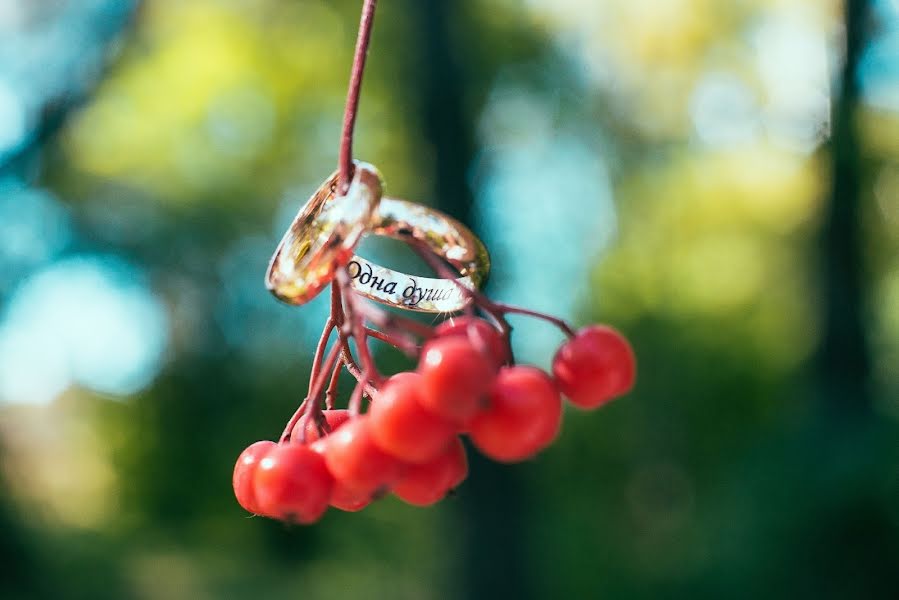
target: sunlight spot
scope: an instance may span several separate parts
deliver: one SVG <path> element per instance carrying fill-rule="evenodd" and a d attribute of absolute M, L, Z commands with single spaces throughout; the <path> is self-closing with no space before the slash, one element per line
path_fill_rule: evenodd
<path fill-rule="evenodd" d="M 15 292 L 0 323 L 0 400 L 16 403 L 47 403 L 75 382 L 98 392 L 116 395 L 128 395 L 139 391 L 149 384 L 161 368 L 168 337 L 168 319 L 164 307 L 151 293 L 135 269 L 115 258 L 79 256 L 65 259 L 38 272 L 26 280 Z"/>
<path fill-rule="evenodd" d="M 705 143 L 713 145 L 729 145 L 751 141 L 757 135 L 759 127 L 759 119 L 757 102 L 748 86 L 738 77 L 729 73 L 711 72 L 704 75 L 697 84 L 692 96 L 690 110 L 694 127 L 699 138 Z"/>
<path fill-rule="evenodd" d="M 0 80 L 0 157 L 18 149 L 25 140 L 27 133 L 27 117 L 25 107 L 19 95 L 4 81 Z"/>

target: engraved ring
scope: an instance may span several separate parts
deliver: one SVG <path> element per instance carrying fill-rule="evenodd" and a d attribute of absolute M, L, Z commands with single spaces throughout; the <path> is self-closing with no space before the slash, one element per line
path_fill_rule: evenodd
<path fill-rule="evenodd" d="M 369 164 L 356 161 L 353 179 L 345 196 L 337 196 L 337 173 L 333 174 L 312 196 L 296 217 L 273 255 L 266 277 L 267 288 L 279 299 L 289 304 L 300 305 L 309 301 L 334 279 L 338 268 L 346 268 L 354 290 L 361 295 L 387 305 L 420 312 L 454 312 L 464 307 L 467 300 L 459 285 L 475 290 L 485 282 L 490 268 L 489 256 L 482 242 L 464 225 L 437 210 L 407 201 L 381 196 L 382 180 L 377 170 Z M 422 243 L 453 266 L 462 277 L 455 280 L 408 275 L 373 263 L 353 253 L 365 233 Z"/>

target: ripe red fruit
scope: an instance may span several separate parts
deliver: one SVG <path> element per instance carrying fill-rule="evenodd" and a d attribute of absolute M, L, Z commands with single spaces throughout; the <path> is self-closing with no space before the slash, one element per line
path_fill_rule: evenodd
<path fill-rule="evenodd" d="M 598 407 L 612 399 L 630 391 L 635 381 L 636 367 L 634 353 L 628 341 L 617 331 L 607 326 L 593 325 L 580 330 L 575 337 L 561 346 L 553 361 L 553 373 L 561 391 L 576 406 L 589 409 Z"/>
<path fill-rule="evenodd" d="M 398 497 L 409 504 L 416 506 L 429 506 L 439 501 L 446 496 L 447 492 L 461 483 L 467 475 L 467 462 L 464 447 L 458 437 L 435 459 L 429 463 L 418 465 L 411 465 L 401 479 L 393 486 L 393 493 Z"/>
<path fill-rule="evenodd" d="M 483 398 L 494 378 L 496 369 L 491 360 L 475 349 L 467 337 L 453 336 L 434 339 L 426 344 L 420 358 L 418 372 L 422 377 L 422 390 L 421 403 L 425 409 L 458 425 L 462 425 L 477 413 L 483 402 Z"/>
<path fill-rule="evenodd" d="M 468 462 L 465 447 L 460 439 L 456 438 L 447 450 L 442 457 L 447 467 L 447 478 L 446 483 L 448 491 L 456 488 L 468 477 Z"/>
<path fill-rule="evenodd" d="M 467 316 L 463 316 L 445 321 L 436 328 L 435 333 L 437 337 L 448 337 L 461 336 L 467 338 L 478 349 L 478 339 L 486 353 L 494 359 L 497 367 L 509 362 L 509 347 L 500 331 L 483 319 Z"/>
<path fill-rule="evenodd" d="M 259 463 L 254 477 L 255 497 L 262 514 L 290 522 L 305 524 L 310 524 L 321 518 L 328 506 L 334 482 L 326 466 L 323 457 L 304 445 L 289 443 L 274 447 Z"/>
<path fill-rule="evenodd" d="M 277 446 L 273 441 L 260 441 L 253 444 L 243 451 L 236 463 L 233 473 L 232 482 L 235 495 L 239 505 L 249 512 L 256 514 L 261 513 L 256 501 L 253 480 L 259 461 L 270 451 Z"/>
<path fill-rule="evenodd" d="M 374 443 L 371 432 L 371 425 L 367 414 L 351 420 L 327 437 L 325 456 L 328 469 L 337 481 L 355 493 L 374 495 L 378 490 L 394 483 L 402 474 L 405 464 L 396 458 L 385 453 Z"/>
<path fill-rule="evenodd" d="M 369 493 L 359 493 L 347 488 L 340 480 L 335 480 L 331 495 L 330 506 L 346 512 L 358 512 L 370 504 L 373 496 Z M 326 453 L 328 436 L 309 445 L 309 448 L 316 452 L 324 457 Z"/>
<path fill-rule="evenodd" d="M 373 498 L 372 494 L 362 494 L 348 488 L 339 482 L 336 482 L 330 500 L 330 506 L 345 512 L 358 512 L 365 508 L 372 502 Z"/>
<path fill-rule="evenodd" d="M 314 420 L 310 420 L 305 423 L 305 441 L 302 436 L 303 430 L 303 420 L 301 419 L 294 427 L 291 434 L 291 441 L 309 444 L 321 438 L 317 427 Z M 334 431 L 347 421 L 350 417 L 349 411 L 345 409 L 333 409 L 321 411 L 327 424 L 330 432 Z"/>
<path fill-rule="evenodd" d="M 470 439 L 486 455 L 500 462 L 516 462 L 529 458 L 551 443 L 557 434 L 561 423 L 561 398 L 551 378 L 541 370 L 527 366 L 515 366 L 501 369 L 490 391 L 488 408 L 476 416 L 470 424 Z"/>
<path fill-rule="evenodd" d="M 425 410 L 421 405 L 422 377 L 416 373 L 405 372 L 395 375 L 386 381 L 380 392 L 374 400 L 368 413 L 373 440 L 383 451 L 407 462 L 419 464 L 431 461 L 443 452 L 454 435 L 454 427 L 450 422 Z"/>

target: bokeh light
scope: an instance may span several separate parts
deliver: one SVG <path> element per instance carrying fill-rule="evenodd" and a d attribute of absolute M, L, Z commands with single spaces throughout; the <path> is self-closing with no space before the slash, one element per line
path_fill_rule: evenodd
<path fill-rule="evenodd" d="M 165 309 L 145 285 L 141 285 L 139 273 L 113 258 L 78 256 L 65 259 L 37 272 L 25 280 L 10 298 L 0 322 L 0 396 L 8 402 L 48 403 L 71 385 L 76 383 L 105 394 L 124 396 L 136 393 L 149 384 L 160 369 L 168 335 Z"/>

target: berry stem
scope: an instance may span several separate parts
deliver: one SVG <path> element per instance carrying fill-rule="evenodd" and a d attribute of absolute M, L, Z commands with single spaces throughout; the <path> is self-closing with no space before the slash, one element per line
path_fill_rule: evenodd
<path fill-rule="evenodd" d="M 331 316 L 334 320 L 338 329 L 339 342 L 342 349 L 342 362 L 350 373 L 359 381 L 361 377 L 361 370 L 352 353 L 349 343 L 349 338 L 352 334 L 352 328 L 346 324 L 347 315 L 344 309 L 342 292 L 340 286 L 336 280 L 332 283 L 331 292 Z"/>
<path fill-rule="evenodd" d="M 347 273 L 339 270 L 335 281 L 340 289 L 344 303 L 344 310 L 348 323 L 349 334 L 355 338 L 362 368 L 348 404 L 348 412 L 354 417 L 360 414 L 362 400 L 371 380 L 375 389 L 380 385 L 382 378 L 375 364 L 369 348 L 367 332 L 364 322 L 364 316 L 355 309 L 362 303 L 352 290 Z"/>
<path fill-rule="evenodd" d="M 315 350 L 309 383 L 309 387 L 307 391 L 307 397 L 311 395 L 313 385 L 317 378 L 321 369 L 321 364 L 327 344 L 335 327 L 335 323 L 333 318 L 329 317 L 324 327 L 319 341 Z"/>
<path fill-rule="evenodd" d="M 361 403 L 366 387 L 360 379 L 353 391 L 348 404 L 348 412 L 353 417 L 358 416 L 361 412 Z"/>
<path fill-rule="evenodd" d="M 340 355 L 341 346 L 335 342 L 324 361 L 324 367 L 315 378 L 309 394 L 288 422 L 280 438 L 280 442 L 283 443 L 290 440 L 292 431 L 296 424 L 302 420 L 305 422 L 312 418 L 320 419 L 321 407 L 318 399 L 322 392 L 326 381 L 326 374 L 330 375 L 331 371 L 334 367 Z"/>
<path fill-rule="evenodd" d="M 576 331 L 564 320 L 542 312 L 492 301 L 479 291 L 467 287 L 458 282 L 460 275 L 457 271 L 435 254 L 424 244 L 416 240 L 411 243 L 416 251 L 442 278 L 455 280 L 457 287 L 484 311 L 496 317 L 500 323 L 500 327 L 507 335 L 511 330 L 503 317 L 507 314 L 521 314 L 544 320 L 556 326 L 570 338 L 575 337 Z"/>
<path fill-rule="evenodd" d="M 361 377 L 356 375 L 361 372 L 349 345 L 349 338 L 352 334 L 352 328 L 348 326 L 346 322 L 347 316 L 344 308 L 341 289 L 337 281 L 333 281 L 331 289 L 331 317 L 335 321 L 338 331 L 338 340 L 342 349 L 341 362 L 347 369 L 358 381 Z"/>
<path fill-rule="evenodd" d="M 371 37 L 377 0 L 364 0 L 352 67 L 343 120 L 343 127 L 339 151 L 339 168 L 338 189 L 340 194 L 345 194 L 348 190 L 353 171 L 352 158 L 352 149 L 355 125 L 358 112 L 363 76 Z"/>
<path fill-rule="evenodd" d="M 364 378 L 362 370 L 356 365 L 347 365 L 346 366 L 348 372 L 355 378 L 358 383 L 364 384 L 365 388 L 364 392 L 370 396 L 378 391 L 376 387 L 371 382 Z"/>
<path fill-rule="evenodd" d="M 375 385 L 379 385 L 383 378 L 378 371 L 370 350 L 368 343 L 367 329 L 364 325 L 364 316 L 359 313 L 357 309 L 362 303 L 361 299 L 351 290 L 349 277 L 345 270 L 339 270 L 335 280 L 339 286 L 344 302 L 344 311 L 347 317 L 351 335 L 356 339 L 356 344 L 362 366 L 362 370 L 368 380 L 373 378 Z"/>
<path fill-rule="evenodd" d="M 427 339 L 433 336 L 433 328 L 429 326 L 404 316 L 388 312 L 378 308 L 371 304 L 360 301 L 356 306 L 357 312 L 366 320 L 383 331 L 390 332 L 389 336 L 399 332 L 407 332 L 422 338 Z"/>
<path fill-rule="evenodd" d="M 494 307 L 504 314 L 517 314 L 529 316 L 543 320 L 558 327 L 568 337 L 573 339 L 576 335 L 576 331 L 564 320 L 542 312 L 497 302 L 492 302 Z"/>
<path fill-rule="evenodd" d="M 366 326 L 365 330 L 368 336 L 374 338 L 391 345 L 406 354 L 412 356 L 416 355 L 420 347 L 405 332 L 399 331 L 383 332 Z"/>
<path fill-rule="evenodd" d="M 334 399 L 337 393 L 340 377 L 342 373 L 344 364 L 342 360 L 337 362 L 332 372 L 330 381 L 327 389 L 325 393 L 325 403 L 326 409 L 330 410 L 333 409 Z"/>

